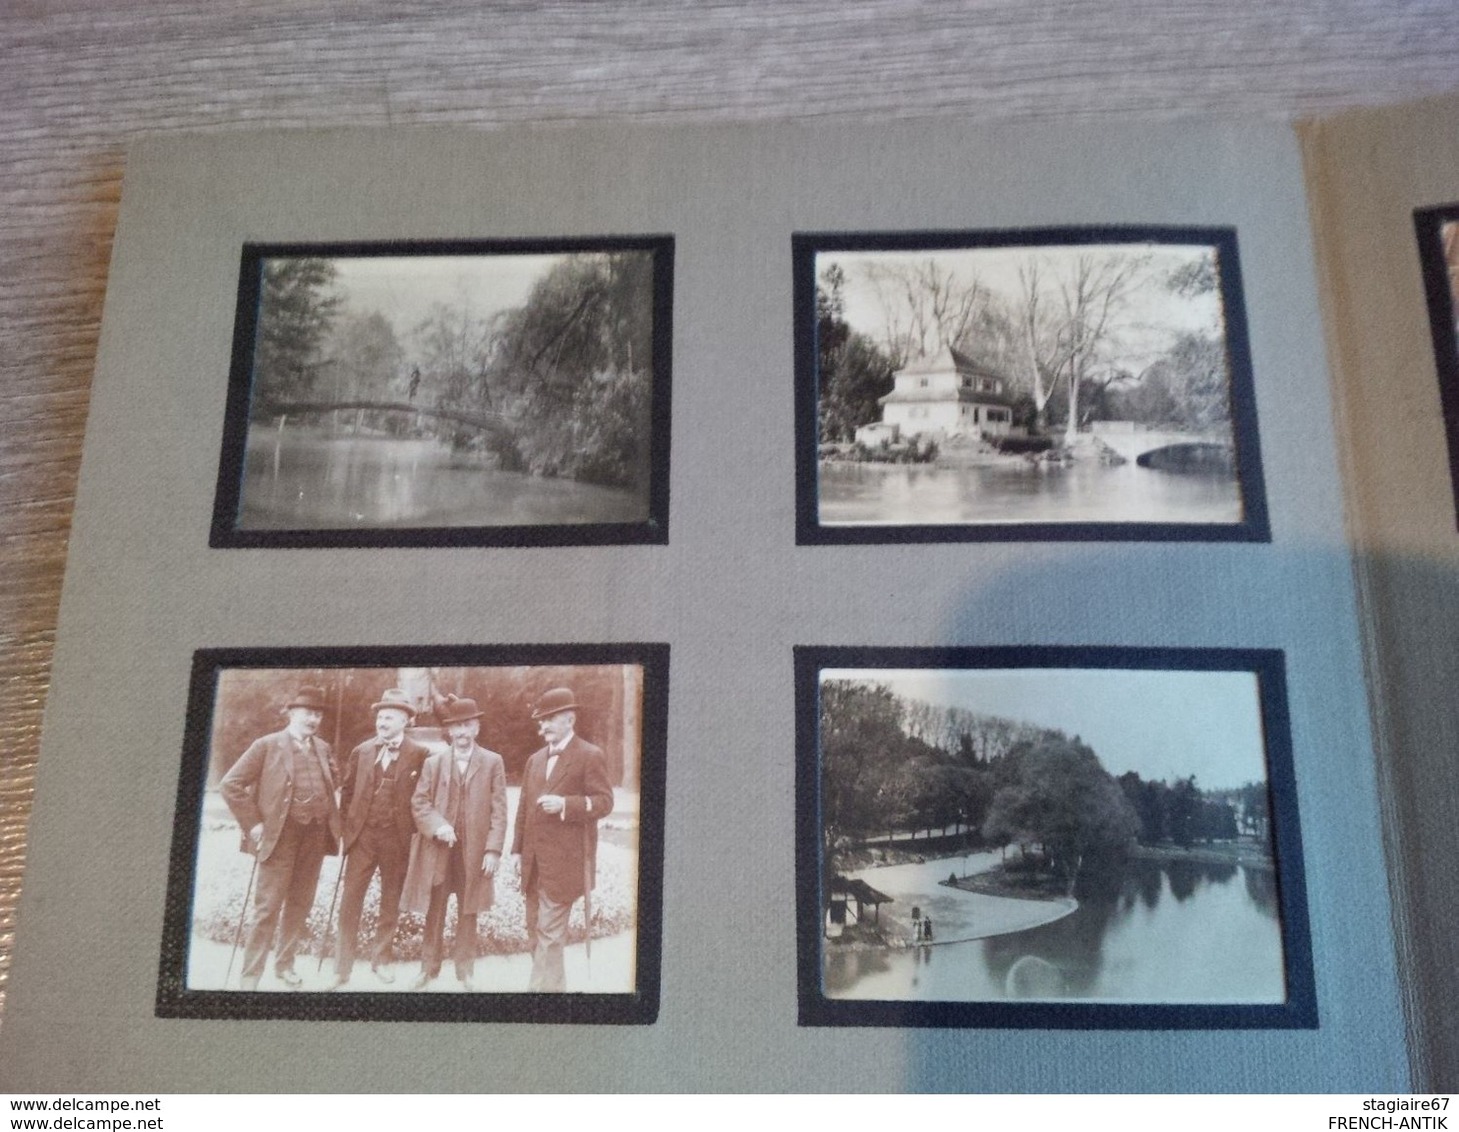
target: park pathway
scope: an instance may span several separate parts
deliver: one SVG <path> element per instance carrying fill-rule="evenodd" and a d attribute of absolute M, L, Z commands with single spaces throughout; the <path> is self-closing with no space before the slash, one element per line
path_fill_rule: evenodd
<path fill-rule="evenodd" d="M 989 895 L 955 889 L 943 883 L 951 872 L 959 876 L 986 872 L 1002 859 L 997 851 L 932 859 L 921 862 L 865 868 L 847 875 L 860 879 L 894 898 L 895 903 L 881 908 L 882 921 L 893 920 L 903 927 L 904 939 L 911 940 L 911 911 L 914 906 L 932 920 L 935 945 L 969 941 L 1023 931 L 1059 920 L 1075 911 L 1079 905 L 1075 899 L 1038 900 Z"/>

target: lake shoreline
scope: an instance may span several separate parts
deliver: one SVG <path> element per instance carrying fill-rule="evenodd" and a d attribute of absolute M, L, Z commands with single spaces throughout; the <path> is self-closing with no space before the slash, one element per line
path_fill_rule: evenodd
<path fill-rule="evenodd" d="M 1077 910 L 1080 903 L 1071 897 L 1027 899 L 1004 892 L 986 892 L 949 886 L 945 869 L 948 861 L 972 857 L 970 878 L 999 865 L 999 853 L 983 851 L 973 854 L 956 854 L 865 866 L 847 871 L 846 875 L 862 879 L 889 898 L 869 924 L 846 924 L 836 936 L 822 938 L 824 956 L 873 952 L 897 952 L 973 941 L 1022 932 L 1063 918 Z M 931 920 L 935 937 L 927 943 L 916 938 L 912 919 L 899 911 L 904 906 Z"/>

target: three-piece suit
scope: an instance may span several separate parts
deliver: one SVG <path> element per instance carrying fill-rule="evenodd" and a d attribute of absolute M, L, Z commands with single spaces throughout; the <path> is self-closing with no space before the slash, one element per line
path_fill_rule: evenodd
<path fill-rule="evenodd" d="M 401 910 L 401 898 L 416 827 L 411 803 L 421 771 L 431 752 L 424 745 L 402 737 L 397 750 L 383 766 L 386 744 L 374 737 L 356 746 L 340 769 L 340 809 L 343 816 L 343 847 L 346 855 L 339 918 L 339 947 L 336 968 L 339 979 L 349 979 L 357 953 L 359 925 L 368 888 L 376 870 L 380 875 L 379 917 L 369 953 L 372 969 L 392 962 L 392 945 Z"/>
<path fill-rule="evenodd" d="M 244 850 L 256 853 L 257 879 L 245 946 L 242 976 L 245 986 L 256 986 L 277 931 L 279 937 L 274 969 L 281 974 L 291 973 L 314 900 L 324 856 L 336 853 L 341 830 L 329 744 L 316 737 L 299 741 L 287 729 L 256 740 L 225 775 L 218 789 L 243 830 Z M 257 846 L 249 840 L 250 831 L 261 823 L 262 832 Z"/>

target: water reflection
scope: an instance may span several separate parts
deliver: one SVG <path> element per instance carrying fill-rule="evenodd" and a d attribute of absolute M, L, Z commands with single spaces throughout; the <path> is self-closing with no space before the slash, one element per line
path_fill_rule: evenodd
<path fill-rule="evenodd" d="M 1267 868 L 1226 863 L 1133 861 L 1093 878 L 1079 890 L 1080 909 L 1070 916 L 1030 930 L 964 943 L 896 951 L 828 952 L 824 966 L 825 992 L 832 997 L 899 1000 L 992 1001 L 1019 998 L 1072 999 L 1130 1002 L 1250 1003 L 1284 1001 L 1283 957 L 1273 872 Z"/>
<path fill-rule="evenodd" d="M 1278 894 L 1275 870 L 1248 868 L 1245 871 L 1245 883 L 1248 896 L 1256 907 L 1275 922 L 1279 917 Z"/>
<path fill-rule="evenodd" d="M 1063 467 L 1019 462 L 992 466 L 884 465 L 828 462 L 820 465 L 819 514 L 821 523 L 898 523 L 902 524 L 1080 522 L 1236 523 L 1243 518 L 1237 477 L 1218 470 L 1181 473 L 1141 467 L 1133 463 L 1109 467 L 1090 460 Z"/>
<path fill-rule="evenodd" d="M 288 431 L 282 439 L 267 430 L 249 435 L 239 520 L 240 529 L 276 529 L 423 526 L 477 526 L 644 521 L 648 514 L 646 493 L 501 471 L 484 454 L 455 454 L 436 441 L 373 436 L 330 437 L 304 430 Z"/>

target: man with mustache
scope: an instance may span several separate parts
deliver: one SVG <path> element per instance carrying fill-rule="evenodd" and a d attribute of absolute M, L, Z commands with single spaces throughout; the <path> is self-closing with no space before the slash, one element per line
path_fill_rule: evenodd
<path fill-rule="evenodd" d="M 340 805 L 343 821 L 344 874 L 339 916 L 339 939 L 334 990 L 349 983 L 358 948 L 358 932 L 366 894 L 375 873 L 380 875 L 379 915 L 370 953 L 371 970 L 382 983 L 392 983 L 393 940 L 399 919 L 401 897 L 415 829 L 412 800 L 421 769 L 430 752 L 425 746 L 406 737 L 404 732 L 414 715 L 414 705 L 405 691 L 390 688 L 372 707 L 377 735 L 359 744 L 342 763 Z"/>
<path fill-rule="evenodd" d="M 304 981 L 294 970 L 294 959 L 304 936 L 324 857 L 338 852 L 340 830 L 330 746 L 315 736 L 324 716 L 325 694 L 322 688 L 304 685 L 283 707 L 289 721 L 285 729 L 254 741 L 220 782 L 220 793 L 244 832 L 242 850 L 255 854 L 257 874 L 253 907 L 250 914 L 240 985 L 243 990 L 257 990 L 277 932 L 276 975 L 288 990 L 298 990 Z"/>
<path fill-rule="evenodd" d="M 564 951 L 571 908 L 574 901 L 592 891 L 595 881 L 598 823 L 612 811 L 614 797 L 602 750 L 574 734 L 578 707 L 573 690 L 563 687 L 544 692 L 531 715 L 546 745 L 531 756 L 525 769 L 515 824 L 512 849 L 526 905 L 526 926 L 533 959 L 528 990 L 559 993 L 565 990 Z"/>
<path fill-rule="evenodd" d="M 413 844 L 403 899 L 405 911 L 425 914 L 422 969 L 413 989 L 424 990 L 441 971 L 446 904 L 453 892 L 457 899 L 457 925 L 453 951 L 455 970 L 463 991 L 471 991 L 478 940 L 476 916 L 493 906 L 494 882 L 506 835 L 507 801 L 504 765 L 501 756 L 476 744 L 482 713 L 473 699 L 449 696 L 438 712 L 452 746 L 429 757 L 424 764 L 411 801 L 417 834 Z"/>

